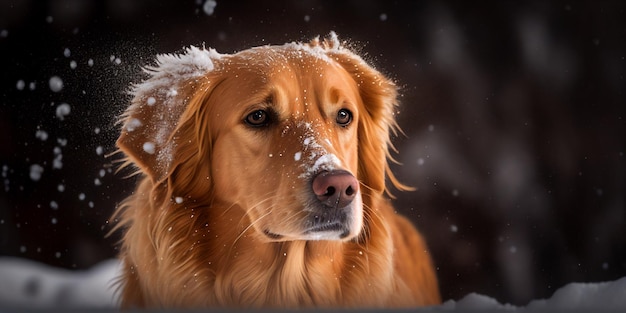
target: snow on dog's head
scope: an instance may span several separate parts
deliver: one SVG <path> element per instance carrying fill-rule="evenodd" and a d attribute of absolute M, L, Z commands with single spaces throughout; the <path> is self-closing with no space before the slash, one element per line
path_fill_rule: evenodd
<path fill-rule="evenodd" d="M 218 60 L 222 56 L 213 49 L 203 49 L 191 46 L 181 54 L 167 54 L 157 55 L 155 66 L 148 66 L 143 69 L 150 76 L 144 81 L 133 86 L 131 93 L 133 97 L 133 101 L 122 117 L 123 126 L 118 145 L 127 152 L 130 159 L 145 172 L 158 179 L 164 178 L 170 170 L 175 142 L 171 137 L 186 107 L 188 99 L 186 94 L 180 94 L 180 90 L 195 84 L 201 77 L 214 69 L 213 60 Z"/>
<path fill-rule="evenodd" d="M 313 129 L 311 123 L 305 122 L 300 122 L 296 126 L 304 131 L 304 135 L 298 138 L 302 138 L 302 152 L 299 151 L 294 154 L 294 159 L 297 154 L 296 161 L 302 161 L 301 167 L 305 171 L 299 175 L 299 178 L 304 179 L 310 179 L 316 174 L 322 171 L 332 171 L 341 167 L 341 161 L 334 153 L 329 153 L 327 149 L 319 143 L 315 135 L 316 133 Z M 324 143 L 329 146 L 333 146 L 328 138 L 324 138 Z M 303 155 L 305 159 L 301 159 Z"/>

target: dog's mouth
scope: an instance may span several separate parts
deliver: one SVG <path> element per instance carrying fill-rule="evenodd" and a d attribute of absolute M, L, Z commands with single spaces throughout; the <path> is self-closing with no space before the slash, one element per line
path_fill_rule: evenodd
<path fill-rule="evenodd" d="M 343 239 L 349 236 L 350 232 L 349 228 L 343 223 L 332 223 L 313 227 L 303 232 L 307 237 L 311 237 L 318 240 L 331 239 Z"/>
<path fill-rule="evenodd" d="M 312 240 L 310 241 L 325 240 L 345 240 L 351 233 L 352 222 L 350 214 L 340 214 L 331 219 L 323 218 L 318 215 L 311 216 L 305 224 L 302 231 L 297 234 L 283 234 L 278 231 L 267 228 L 263 230 L 263 234 L 272 241 Z"/>
<path fill-rule="evenodd" d="M 345 227 L 343 223 L 336 222 L 334 223 L 330 223 L 325 225 L 315 226 L 305 231 L 305 234 L 309 233 L 324 232 L 335 232 L 345 230 L 346 227 Z"/>
<path fill-rule="evenodd" d="M 296 238 L 290 238 L 286 236 L 278 234 L 267 229 L 263 231 L 264 235 L 272 241 L 295 240 L 341 240 L 347 238 L 350 234 L 350 230 L 342 224 L 338 223 L 333 223 L 335 224 L 326 225 L 308 229 L 300 236 Z"/>

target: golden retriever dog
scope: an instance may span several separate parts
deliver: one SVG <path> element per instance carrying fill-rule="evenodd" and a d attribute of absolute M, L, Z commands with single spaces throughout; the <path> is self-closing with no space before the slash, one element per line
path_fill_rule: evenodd
<path fill-rule="evenodd" d="M 260 46 L 232 54 L 220 54 L 212 49 L 189 47 L 182 54 L 158 56 L 155 65 L 146 68 L 146 79 L 132 88 L 132 102 L 121 119 L 122 130 L 116 145 L 125 155 L 124 166 L 132 165 L 140 175 L 138 187 L 119 207 L 113 218 L 123 233 L 120 256 L 125 266 L 120 282 L 122 307 L 198 308 L 203 307 L 256 308 L 408 307 L 439 304 L 440 300 L 436 275 L 424 240 L 408 220 L 396 214 L 386 194 L 386 178 L 400 189 L 406 189 L 391 173 L 388 163 L 391 134 L 396 133 L 397 86 L 368 64 L 332 33 L 328 38 L 276 46 Z"/>

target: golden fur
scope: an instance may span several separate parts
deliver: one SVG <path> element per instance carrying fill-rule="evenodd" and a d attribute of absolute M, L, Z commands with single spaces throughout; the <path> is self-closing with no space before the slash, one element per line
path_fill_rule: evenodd
<path fill-rule="evenodd" d="M 184 55 L 165 55 L 156 66 L 148 69 L 151 77 L 135 87 L 133 102 L 122 118 L 123 127 L 117 145 L 127 157 L 126 165 L 135 164 L 141 176 L 137 189 L 119 208 L 113 218 L 124 231 L 120 256 L 125 265 L 120 287 L 123 307 L 168 307 L 173 308 L 226 307 L 403 307 L 438 304 L 440 299 L 436 277 L 425 242 L 408 220 L 396 214 L 384 195 L 386 176 L 395 186 L 404 189 L 388 169 L 389 132 L 395 132 L 396 86 L 331 35 L 327 40 L 248 49 L 232 55 L 221 55 L 212 50 L 188 49 L 187 64 Z M 310 183 L 320 171 L 339 170 L 353 174 L 358 180 L 358 192 L 349 209 L 345 233 L 325 232 L 306 235 L 302 222 L 316 202 Z M 342 108 L 352 113 L 352 120 L 346 124 L 336 116 Z M 264 118 L 269 118 L 269 124 L 250 125 Z M 185 68 L 176 71 L 177 61 Z"/>

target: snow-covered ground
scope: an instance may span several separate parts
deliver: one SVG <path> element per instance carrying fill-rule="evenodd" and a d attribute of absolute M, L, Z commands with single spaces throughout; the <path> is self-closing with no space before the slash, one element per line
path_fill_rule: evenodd
<path fill-rule="evenodd" d="M 120 269 L 120 263 L 115 260 L 104 261 L 85 271 L 72 271 L 55 268 L 28 260 L 16 258 L 0 258 L 0 308 L 115 308 L 117 301 L 114 284 L 115 278 Z M 471 293 L 457 301 L 451 300 L 446 301 L 437 309 L 446 310 L 518 310 L 523 309 L 538 310 L 561 309 L 581 309 L 626 310 L 626 277 L 614 281 L 597 283 L 571 283 L 559 289 L 548 299 L 540 299 L 532 301 L 523 307 L 500 303 L 495 299 L 485 295 Z"/>
<path fill-rule="evenodd" d="M 114 308 L 117 302 L 113 284 L 119 270 L 119 262 L 115 260 L 104 261 L 85 271 L 73 271 L 56 268 L 25 259 L 4 257 L 0 259 L 0 308 L 49 308 L 53 307 L 64 308 Z"/>

